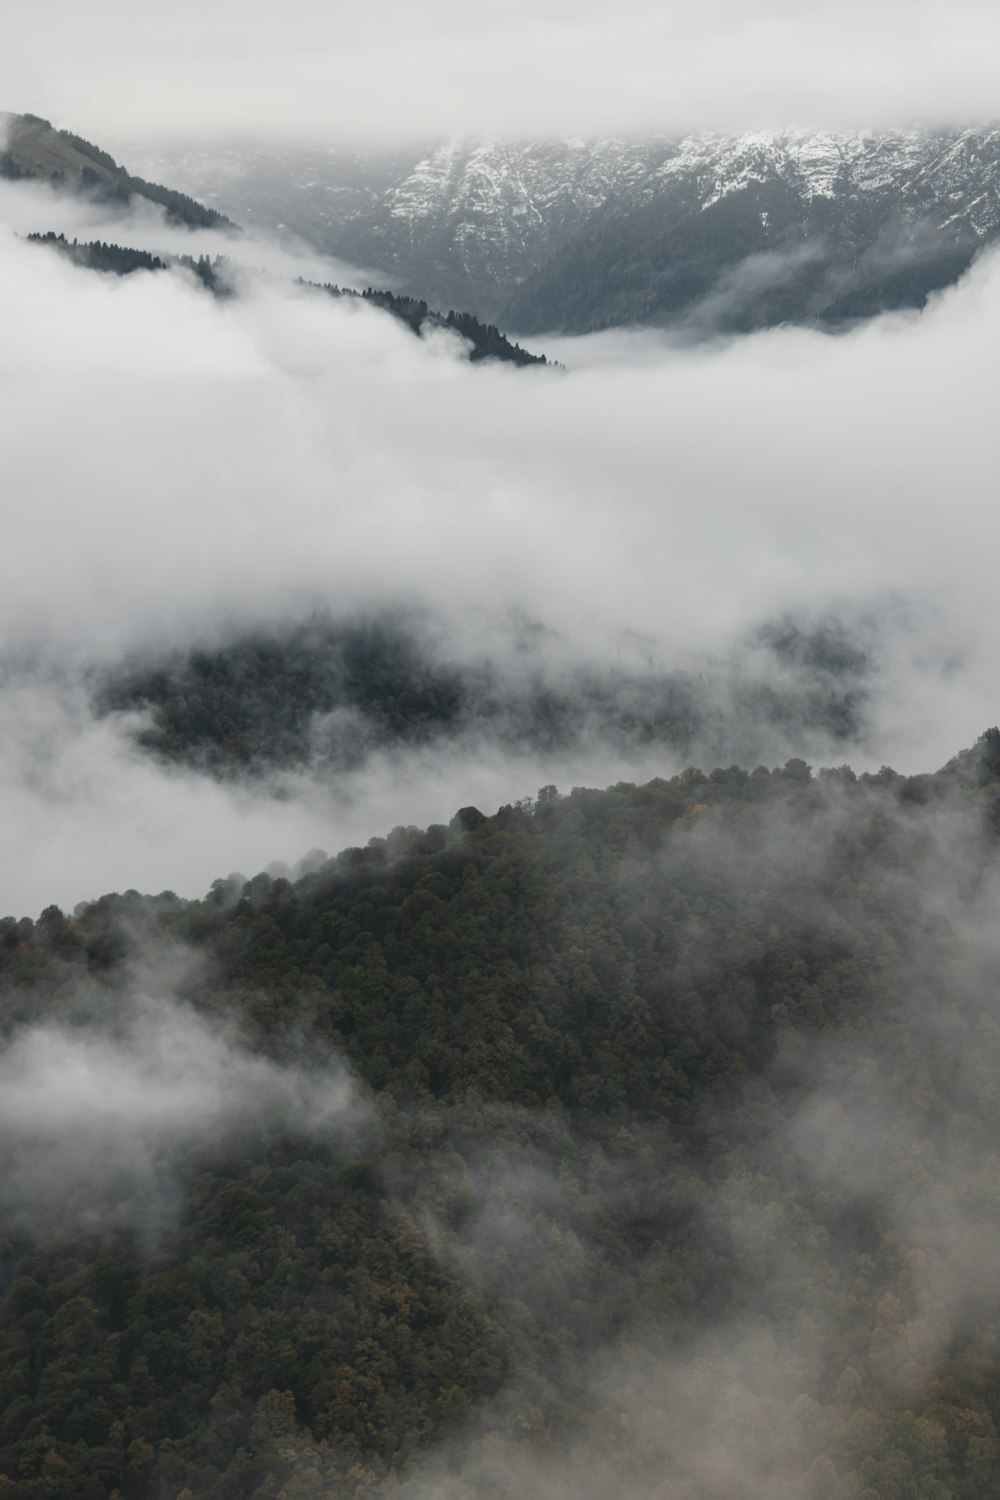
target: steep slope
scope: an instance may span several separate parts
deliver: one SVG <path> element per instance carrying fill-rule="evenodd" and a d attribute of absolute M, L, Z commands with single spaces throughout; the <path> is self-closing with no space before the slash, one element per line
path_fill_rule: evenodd
<path fill-rule="evenodd" d="M 106 152 L 68 131 L 55 129 L 48 121 L 30 114 L 0 114 L 0 177 L 16 180 L 26 178 L 47 181 L 74 191 L 87 193 L 103 202 L 125 206 L 137 196 L 163 207 L 171 221 L 194 228 L 220 228 L 236 232 L 237 226 L 222 214 L 183 194 L 131 175 Z"/>
<path fill-rule="evenodd" d="M 931 291 L 954 282 L 1000 227 L 1000 134 L 992 131 L 884 136 L 701 137 L 685 141 L 635 193 L 619 193 L 590 218 L 583 233 L 568 243 L 513 294 L 505 314 L 518 329 L 560 328 L 571 332 L 634 323 L 687 324 L 693 332 L 752 328 L 787 321 L 840 321 L 902 306 L 921 306 Z"/>
<path fill-rule="evenodd" d="M 427 156 L 365 212 L 353 215 L 340 232 L 341 253 L 375 262 L 406 282 L 421 277 L 439 298 L 448 301 L 457 287 L 465 304 L 492 312 L 502 307 L 508 293 L 578 233 L 591 214 L 605 205 L 613 194 L 636 192 L 663 155 L 662 145 L 634 145 L 617 141 L 588 142 L 573 140 L 522 145 L 500 142 L 444 145 Z"/>

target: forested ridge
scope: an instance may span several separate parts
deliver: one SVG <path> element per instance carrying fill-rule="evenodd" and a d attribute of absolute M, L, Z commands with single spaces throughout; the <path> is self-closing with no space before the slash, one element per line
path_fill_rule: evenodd
<path fill-rule="evenodd" d="M 202 901 L 128 893 L 0 924 L 0 1024 L 22 1075 L 55 1047 L 84 1073 L 102 1057 L 172 1076 L 163 1017 L 209 1051 L 223 1035 L 232 1067 L 269 1069 L 242 1113 L 184 1133 L 183 1119 L 206 1103 L 188 1096 L 178 1124 L 80 1112 L 74 1130 L 5 1118 L 0 1289 L 0 1493 L 16 1500 L 62 1497 L 575 1496 L 632 1495 L 667 1500 L 987 1500 L 1000 1476 L 1000 1283 L 992 1255 L 1000 1220 L 995 923 L 1000 819 L 1000 731 L 931 776 L 734 767 L 563 795 L 551 787 L 490 817 L 465 807 L 447 827 L 401 828 L 330 860 L 316 852 L 303 878 L 221 878 Z M 342 1088 L 345 1071 L 355 1082 L 332 1122 L 301 1104 Z M 269 1103 L 265 1078 L 296 1078 L 295 1105 Z"/>

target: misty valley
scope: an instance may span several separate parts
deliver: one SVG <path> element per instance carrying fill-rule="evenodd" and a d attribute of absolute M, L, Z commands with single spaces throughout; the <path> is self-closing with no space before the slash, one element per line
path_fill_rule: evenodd
<path fill-rule="evenodd" d="M 0 580 L 0 1500 L 994 1500 L 1000 1490 L 1000 755 L 992 328 L 1000 321 L 1000 131 L 984 126 L 406 140 L 361 147 L 212 132 L 107 149 L 34 113 L 0 115 L 0 462 L 6 502 Z"/>

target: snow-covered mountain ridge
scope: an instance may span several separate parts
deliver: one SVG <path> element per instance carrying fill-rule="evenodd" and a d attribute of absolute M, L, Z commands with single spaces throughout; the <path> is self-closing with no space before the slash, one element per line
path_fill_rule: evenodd
<path fill-rule="evenodd" d="M 374 153 L 233 148 L 223 153 L 183 152 L 149 163 L 246 223 L 295 231 L 330 252 L 394 278 L 398 286 L 447 306 L 471 306 L 481 316 L 505 318 L 521 331 L 686 319 L 736 267 L 749 260 L 755 283 L 775 272 L 765 307 L 749 313 L 749 322 L 785 317 L 863 315 L 881 305 L 874 282 L 884 283 L 887 305 L 918 304 L 934 286 L 955 278 L 981 246 L 1000 232 L 1000 128 L 890 132 L 699 134 L 684 138 L 447 142 L 423 151 Z M 798 266 L 798 299 L 771 295 L 781 282 L 778 263 L 761 266 L 760 257 L 789 257 Z M 804 285 L 801 264 L 812 265 Z"/>

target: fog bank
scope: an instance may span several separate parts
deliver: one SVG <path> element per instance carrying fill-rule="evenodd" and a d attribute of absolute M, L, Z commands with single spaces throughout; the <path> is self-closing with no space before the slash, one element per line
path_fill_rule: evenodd
<path fill-rule="evenodd" d="M 736 719 L 703 748 L 719 761 L 800 754 L 912 771 L 934 768 L 996 719 L 994 565 L 1000 526 L 993 503 L 992 327 L 1000 320 L 1000 275 L 991 257 L 921 315 L 887 316 L 839 338 L 786 329 L 692 350 L 640 333 L 549 343 L 570 372 L 468 366 L 456 338 L 417 339 L 385 313 L 262 279 L 220 303 L 183 275 L 96 276 L 9 235 L 0 239 L 0 272 L 10 308 L 1 357 L 0 455 L 10 500 L 0 569 L 3 723 L 0 793 L 7 828 L 0 907 L 20 913 L 137 884 L 200 893 L 216 875 L 362 839 L 397 824 L 444 820 L 460 804 L 516 800 L 546 783 L 607 782 L 677 769 L 662 755 L 629 764 L 599 736 L 556 756 L 514 757 L 480 743 L 374 757 L 370 774 L 335 783 L 308 772 L 277 787 L 224 786 L 149 762 L 133 746 L 134 721 L 97 721 L 85 683 L 127 657 L 220 643 L 324 607 L 346 615 L 412 605 L 429 613 L 444 654 L 524 672 L 523 638 L 512 619 L 545 627 L 532 661 L 561 682 L 577 665 L 637 663 L 711 677 L 711 662 L 756 664 L 754 638 L 766 622 L 839 620 L 858 631 L 871 666 L 864 725 L 855 743 L 828 744 L 791 721 L 767 745 L 754 745 Z"/>

